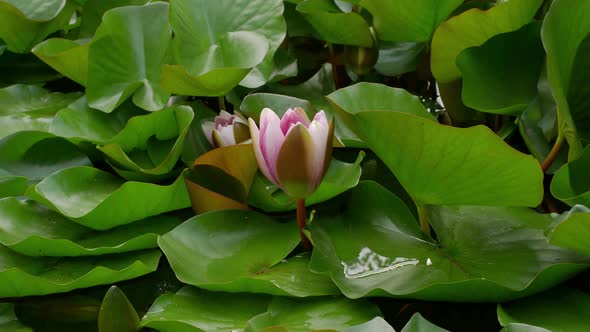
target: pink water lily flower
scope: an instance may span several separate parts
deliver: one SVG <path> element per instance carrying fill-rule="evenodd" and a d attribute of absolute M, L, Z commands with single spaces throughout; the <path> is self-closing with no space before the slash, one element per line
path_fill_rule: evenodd
<path fill-rule="evenodd" d="M 257 160 L 262 173 L 271 181 L 291 196 L 298 199 L 304 198 L 312 194 L 318 187 L 327 169 L 331 159 L 333 132 L 333 121 L 328 122 L 324 111 L 319 111 L 311 122 L 302 108 L 288 109 L 281 119 L 270 109 L 264 108 L 260 116 L 260 131 L 253 119 L 249 119 L 249 124 L 252 142 Z"/>
<path fill-rule="evenodd" d="M 237 113 L 232 114 L 222 110 L 219 115 L 215 117 L 214 121 L 205 121 L 202 125 L 202 129 L 205 136 L 213 147 L 229 146 L 242 143 L 248 141 L 250 137 L 247 120 Z"/>

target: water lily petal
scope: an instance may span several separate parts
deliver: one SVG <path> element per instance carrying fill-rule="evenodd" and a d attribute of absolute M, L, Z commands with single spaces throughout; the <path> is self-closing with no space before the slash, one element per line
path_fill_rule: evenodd
<path fill-rule="evenodd" d="M 317 186 L 321 180 L 323 176 L 324 172 L 324 167 L 326 155 L 326 151 L 328 143 L 328 138 L 329 130 L 328 126 L 321 123 L 317 121 L 313 121 L 310 125 L 308 130 L 312 140 L 314 148 L 313 153 L 313 157 L 311 161 L 314 172 L 312 179 L 312 186 Z"/>
<path fill-rule="evenodd" d="M 294 125 L 298 123 L 302 123 L 306 127 L 308 127 L 310 123 L 309 119 L 307 115 L 303 109 L 298 107 L 294 109 L 289 108 L 286 112 L 281 119 L 280 126 L 283 134 L 287 135 L 289 129 Z"/>
<path fill-rule="evenodd" d="M 266 165 L 271 176 L 269 179 L 278 184 L 278 180 L 276 168 L 278 155 L 285 138 L 283 133 L 280 128 L 280 118 L 271 110 L 267 108 L 262 110 L 260 117 L 260 138 L 259 136 L 260 149 Z"/>
<path fill-rule="evenodd" d="M 299 123 L 290 128 L 279 153 L 277 161 L 277 173 L 280 187 L 291 196 L 295 198 L 303 198 L 309 195 L 316 188 L 312 185 L 314 174 L 314 142 L 307 128 L 303 124 Z"/>
<path fill-rule="evenodd" d="M 206 121 L 202 123 L 202 128 L 204 135 L 212 146 L 215 146 L 213 139 L 214 123 L 211 121 Z"/>
<path fill-rule="evenodd" d="M 213 139 L 216 144 L 215 146 L 219 147 L 224 146 L 235 145 L 236 143 L 236 139 L 235 141 L 234 134 L 233 125 L 229 125 L 227 126 L 223 126 L 213 131 Z"/>
<path fill-rule="evenodd" d="M 215 123 L 215 129 L 220 129 L 220 127 L 222 127 L 230 125 L 233 123 L 235 116 L 223 110 L 222 110 L 218 116 L 216 116 L 214 121 Z"/>
<path fill-rule="evenodd" d="M 254 120 L 250 118 L 248 121 L 249 123 L 250 132 L 251 136 L 252 144 L 259 167 L 264 176 L 275 183 L 278 187 L 278 183 L 273 180 L 274 178 L 270 172 L 263 155 L 261 150 L 260 143 L 260 133 L 258 128 Z"/>

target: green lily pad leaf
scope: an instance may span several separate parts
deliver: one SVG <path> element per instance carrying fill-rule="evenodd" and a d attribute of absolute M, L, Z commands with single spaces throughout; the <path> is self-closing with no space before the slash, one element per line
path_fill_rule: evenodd
<path fill-rule="evenodd" d="M 541 26 L 539 22 L 533 22 L 516 31 L 497 35 L 484 42 L 481 46 L 466 49 L 457 56 L 457 65 L 463 76 L 463 83 L 462 98 L 465 105 L 479 111 L 498 114 L 517 114 L 522 112 L 537 95 L 537 82 L 541 69 L 544 64 L 544 52 L 540 36 Z"/>
<path fill-rule="evenodd" d="M 409 72 L 415 71 L 420 60 L 426 53 L 429 44 L 422 42 L 380 42 L 379 47 L 378 60 L 374 67 L 376 71 L 385 76 L 397 76 Z"/>
<path fill-rule="evenodd" d="M 181 220 L 175 217 L 164 215 L 155 216 L 107 231 L 99 232 L 87 228 L 74 223 L 57 213 L 33 201 L 20 201 L 11 197 L 0 200 L 0 243 L 20 253 L 30 256 L 77 256 L 110 254 L 157 247 L 157 237 L 168 232 L 180 224 Z"/>
<path fill-rule="evenodd" d="M 336 121 L 336 129 L 340 126 L 345 126 L 348 132 L 358 133 L 359 130 L 354 117 L 359 112 L 370 110 L 386 110 L 406 112 L 418 116 L 434 121 L 435 119 L 425 108 L 419 98 L 402 89 L 389 87 L 385 85 L 374 83 L 366 83 L 362 82 L 345 88 L 339 89 L 326 97 L 338 116 L 340 121 Z M 364 147 L 365 145 L 359 137 L 355 135 L 348 137 L 340 137 L 347 146 Z"/>
<path fill-rule="evenodd" d="M 363 332 L 367 331 L 376 332 L 396 332 L 382 317 L 376 317 L 371 320 L 365 323 L 343 330 L 346 332 Z"/>
<path fill-rule="evenodd" d="M 333 158 L 323 179 L 318 188 L 310 197 L 306 198 L 306 205 L 318 204 L 334 197 L 357 185 L 362 172 L 360 165 L 364 157 L 364 153 L 360 152 L 355 163 L 346 163 Z M 260 173 L 255 178 L 249 193 L 248 200 L 249 204 L 268 212 L 277 212 L 294 210 L 296 204 L 294 200 Z"/>
<path fill-rule="evenodd" d="M 65 168 L 80 166 L 91 166 L 91 163 L 87 156 L 80 152 L 77 146 L 64 139 L 45 132 L 29 131 L 21 131 L 0 139 L 0 168 L 14 175 L 23 176 L 27 177 L 31 181 L 38 181 L 55 172 Z"/>
<path fill-rule="evenodd" d="M 411 0 L 391 1 L 369 0 L 362 0 L 361 5 L 365 8 L 373 15 L 374 25 L 380 39 L 389 41 L 402 42 L 426 42 L 430 41 L 435 30 L 463 1 L 459 0 L 437 0 L 417 1 Z"/>
<path fill-rule="evenodd" d="M 549 230 L 549 242 L 554 245 L 570 249 L 590 256 L 590 214 L 588 208 L 577 205 L 566 215 L 566 219 L 560 221 Z"/>
<path fill-rule="evenodd" d="M 98 332 L 135 332 L 139 330 L 140 321 L 138 315 L 133 306 L 129 301 L 125 294 L 116 286 L 112 286 L 105 295 L 99 311 L 98 324 Z"/>
<path fill-rule="evenodd" d="M 20 196 L 24 194 L 28 187 L 28 179 L 23 176 L 17 176 L 6 174 L 0 170 L 0 198 L 8 197 L 13 196 Z"/>
<path fill-rule="evenodd" d="M 304 0 L 297 5 L 296 10 L 302 14 L 315 29 L 318 33 L 321 39 L 329 43 L 367 47 L 373 47 L 373 37 L 370 31 L 369 25 L 362 16 L 354 12 L 343 13 L 331 0 Z"/>
<path fill-rule="evenodd" d="M 61 109 L 66 107 L 80 97 L 80 93 L 71 93 L 65 94 L 56 92 L 52 92 L 35 85 L 29 85 L 17 84 L 1 89 L 0 90 L 0 138 L 7 136 L 18 131 L 31 130 L 47 131 L 49 127 L 54 114 Z"/>
<path fill-rule="evenodd" d="M 32 257 L 22 255 L 0 245 L 0 297 L 17 297 L 67 292 L 74 289 L 91 287 L 96 285 L 111 284 L 119 281 L 131 279 L 147 274 L 156 270 L 161 253 L 155 250 L 135 252 L 124 254 L 77 258 L 64 258 Z"/>
<path fill-rule="evenodd" d="M 125 102 L 114 111 L 109 114 L 90 108 L 85 97 L 81 97 L 80 99 L 61 110 L 56 113 L 51 123 L 49 131 L 57 136 L 63 137 L 73 141 L 87 141 L 96 144 L 107 144 L 118 134 L 123 130 L 131 118 L 140 115 L 145 115 L 145 112 L 134 105 L 130 102 Z"/>
<path fill-rule="evenodd" d="M 240 278 L 228 284 L 210 285 L 200 285 L 199 287 L 215 291 L 266 293 L 278 295 L 302 297 L 328 295 L 339 295 L 340 291 L 330 279 L 324 276 L 313 273 L 309 270 L 309 255 L 303 254 L 286 259 L 267 269 L 255 273 L 249 276 Z"/>
<path fill-rule="evenodd" d="M 0 1 L 0 37 L 6 44 L 9 51 L 20 53 L 27 53 L 33 46 L 41 41 L 50 34 L 67 26 L 71 17 L 75 10 L 75 5 L 64 0 L 33 0 L 29 1 L 9 0 Z"/>
<path fill-rule="evenodd" d="M 582 154 L 579 159 L 573 161 L 561 167 L 555 174 L 551 182 L 550 189 L 553 196 L 558 199 L 571 206 L 578 204 L 590 206 L 590 178 L 587 170 L 590 164 L 590 146 L 584 149 Z"/>
<path fill-rule="evenodd" d="M 345 295 L 350 298 L 380 295 L 438 301 L 503 301 L 520 297 L 546 289 L 568 278 L 587 267 L 590 262 L 588 257 L 548 244 L 544 233 L 545 229 L 552 221 L 550 216 L 539 214 L 527 208 L 513 208 L 468 206 L 440 207 L 432 206 L 427 208 L 427 216 L 437 235 L 438 243 L 433 242 L 421 232 L 415 219 L 400 199 L 374 182 L 363 182 L 349 192 L 342 214 L 334 216 L 316 215 L 310 226 L 314 247 L 310 267 L 313 271 L 330 276 Z"/>
<path fill-rule="evenodd" d="M 543 328 L 530 325 L 526 324 L 515 323 L 511 323 L 505 325 L 501 332 L 552 332 L 548 330 Z"/>
<path fill-rule="evenodd" d="M 96 147 L 105 154 L 109 163 L 117 170 L 127 171 L 126 173 L 118 172 L 124 177 L 131 180 L 135 179 L 134 173 L 159 176 L 168 174 L 174 167 L 180 157 L 184 140 L 194 116 L 192 109 L 188 106 L 174 106 L 157 112 L 129 119 L 125 127 L 115 136 L 103 145 Z"/>
<path fill-rule="evenodd" d="M 261 63 L 267 53 L 268 43 L 265 37 L 257 33 L 248 31 L 238 31 L 236 32 L 228 32 L 218 39 L 217 43 L 199 51 L 191 56 L 189 63 L 181 58 L 176 61 L 186 65 L 164 65 L 162 72 L 162 83 L 165 89 L 176 94 L 206 96 L 223 96 L 240 83 L 253 67 Z M 184 49 L 186 43 L 178 47 Z"/>
<path fill-rule="evenodd" d="M 202 214 L 190 219 L 170 232 L 160 237 L 158 243 L 168 259 L 179 280 L 188 284 L 208 289 L 235 292 L 251 292 L 302 297 L 334 294 L 338 292 L 329 280 L 311 273 L 307 267 L 307 257 L 294 257 L 286 261 L 282 260 L 296 247 L 300 240 L 295 222 L 279 223 L 268 217 L 252 211 L 226 210 Z M 195 263 L 186 264 L 187 259 Z"/>
<path fill-rule="evenodd" d="M 414 200 L 421 204 L 449 205 L 462 204 L 468 205 L 521 206 L 535 207 L 541 202 L 543 195 L 543 173 L 538 162 L 532 157 L 516 151 L 486 127 L 456 128 L 442 125 L 430 120 L 406 113 L 386 111 L 367 111 L 356 115 L 363 139 L 394 173 L 402 185 Z M 465 142 L 478 142 L 465 146 Z"/>
<path fill-rule="evenodd" d="M 520 133 L 531 154 L 541 163 L 547 158 L 552 148 L 552 141 L 557 133 L 556 127 L 557 117 L 557 108 L 548 83 L 546 70 L 543 66 L 537 85 L 537 92 L 538 96 L 534 99 L 530 103 L 520 116 L 518 123 Z M 553 174 L 562 166 L 567 162 L 567 149 L 562 149 L 546 173 Z"/>
<path fill-rule="evenodd" d="M 190 201 L 182 177 L 177 178 L 174 183 L 167 185 L 161 185 L 132 181 L 126 182 L 106 172 L 90 167 L 74 167 L 54 173 L 37 184 L 27 192 L 28 196 L 58 212 L 73 221 L 97 230 L 105 230 L 166 212 L 189 207 Z"/>
<path fill-rule="evenodd" d="M 171 33 L 168 17 L 168 4 L 163 2 L 156 2 L 142 6 L 134 6 L 115 8 L 104 14 L 102 23 L 98 29 L 89 48 L 88 65 L 87 97 L 89 105 L 106 113 L 110 113 L 119 105 L 133 94 L 133 102 L 140 107 L 149 111 L 156 111 L 165 106 L 170 95 L 160 87 L 161 73 L 160 66 L 167 62 L 169 57 L 169 46 L 171 39 Z"/>
<path fill-rule="evenodd" d="M 590 122 L 586 119 L 589 109 L 587 96 L 590 91 L 586 83 L 590 78 L 590 74 L 588 58 L 590 58 L 590 22 L 583 17 L 590 14 L 590 2 L 576 2 L 571 4 L 567 1 L 554 1 L 544 21 L 542 29 L 542 38 L 547 54 L 547 74 L 552 93 L 556 101 L 559 114 L 559 130 L 564 134 L 569 146 L 569 160 L 576 160 L 582 153 L 582 139 L 586 145 L 590 140 Z"/>
<path fill-rule="evenodd" d="M 83 5 L 82 11 L 83 13 L 81 20 L 80 29 L 79 33 L 81 37 L 92 37 L 99 26 L 102 22 L 102 17 L 107 11 L 113 8 L 127 6 L 140 6 L 149 2 L 149 0 L 87 0 Z"/>
<path fill-rule="evenodd" d="M 550 331 L 584 331 L 588 328 L 590 313 L 590 296 L 586 293 L 576 290 L 562 287 L 528 298 L 504 304 L 498 305 L 498 320 L 503 327 L 513 323 L 520 323 L 527 324 L 546 329 Z"/>
<path fill-rule="evenodd" d="M 0 331 L 23 332 L 33 332 L 32 329 L 22 324 L 18 319 L 14 312 L 14 305 L 10 303 L 2 303 L 0 306 Z"/>
<path fill-rule="evenodd" d="M 245 97 L 242 101 L 239 107 L 241 113 L 252 118 L 257 122 L 259 121 L 261 111 L 265 108 L 271 108 L 280 118 L 290 108 L 301 107 L 311 119 L 316 112 L 316 111 L 312 104 L 307 100 L 289 96 L 269 93 L 254 93 Z"/>
<path fill-rule="evenodd" d="M 181 84 L 190 84 L 182 91 L 210 92 L 204 95 L 222 95 L 238 83 L 250 88 L 258 87 L 266 83 L 273 70 L 272 62 L 274 54 L 286 35 L 286 26 L 283 16 L 283 0 L 224 0 L 218 1 L 196 0 L 178 0 L 170 3 L 171 24 L 175 34 L 172 46 L 176 62 L 181 66 L 164 67 L 164 72 L 171 71 L 168 75 L 174 75 L 175 81 L 164 83 L 174 92 L 182 87 Z M 165 80 L 172 77 L 164 76 Z M 229 75 L 224 77 L 219 75 Z"/>
<path fill-rule="evenodd" d="M 189 286 L 185 286 L 175 294 L 164 294 L 155 301 L 141 321 L 141 326 L 152 328 L 164 332 L 175 332 L 179 331 L 186 332 L 223 332 L 244 329 L 249 319 L 266 311 L 271 300 L 271 296 L 259 294 L 251 294 L 247 295 L 210 292 Z"/>
<path fill-rule="evenodd" d="M 249 322 L 245 332 L 265 331 L 278 331 L 303 332 L 328 329 L 340 331 L 370 320 L 380 315 L 379 310 L 376 305 L 364 300 L 352 300 L 340 297 L 336 298 L 329 298 L 325 297 L 306 299 L 296 299 L 280 297 L 275 297 L 270 304 L 267 312 L 252 318 Z"/>
<path fill-rule="evenodd" d="M 90 40 L 73 40 L 58 38 L 51 38 L 35 46 L 32 51 L 36 56 L 57 71 L 72 80 L 84 86 L 86 85 L 88 74 L 88 53 L 90 44 Z"/>
<path fill-rule="evenodd" d="M 462 51 L 470 47 L 479 46 L 492 37 L 499 34 L 517 30 L 531 21 L 543 0 L 522 0 L 520 1 L 506 1 L 500 2 L 489 10 L 483 11 L 475 8 L 466 11 L 459 15 L 453 17 L 439 26 L 435 32 L 432 41 L 431 66 L 433 75 L 439 83 L 447 83 L 461 78 L 461 73 L 456 64 L 456 58 Z"/>
<path fill-rule="evenodd" d="M 415 313 L 402 330 L 402 332 L 448 332 L 448 330 L 439 327 L 433 324 L 420 315 L 420 313 Z"/>

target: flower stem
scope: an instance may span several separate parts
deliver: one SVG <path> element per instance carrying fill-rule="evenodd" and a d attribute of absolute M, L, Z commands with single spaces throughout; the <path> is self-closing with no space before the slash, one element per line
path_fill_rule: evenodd
<path fill-rule="evenodd" d="M 423 233 L 424 233 L 429 236 L 431 236 L 431 231 L 427 216 L 426 215 L 426 211 L 424 205 L 420 204 L 416 204 L 418 212 L 420 227 Z"/>
<path fill-rule="evenodd" d="M 219 106 L 220 110 L 228 111 L 226 109 L 225 100 L 225 96 L 219 96 L 218 98 Z"/>
<path fill-rule="evenodd" d="M 302 244 L 306 251 L 311 251 L 312 247 L 312 245 L 308 238 L 307 238 L 303 232 L 303 229 L 306 225 L 306 216 L 305 199 L 298 199 L 297 202 L 297 222 L 299 230 L 299 234 L 301 239 Z"/>
<path fill-rule="evenodd" d="M 332 65 L 332 73 L 336 91 L 340 86 L 339 81 L 339 77 L 336 62 L 334 50 L 332 43 L 328 43 L 329 53 L 329 61 Z"/>
<path fill-rule="evenodd" d="M 547 156 L 541 165 L 543 172 L 546 172 L 550 167 L 554 161 L 557 157 L 561 149 L 564 140 L 564 136 L 560 131 L 554 144 L 552 148 Z"/>

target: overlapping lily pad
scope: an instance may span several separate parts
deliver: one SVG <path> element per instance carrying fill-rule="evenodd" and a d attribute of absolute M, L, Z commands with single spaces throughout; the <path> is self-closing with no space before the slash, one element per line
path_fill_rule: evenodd
<path fill-rule="evenodd" d="M 271 296 L 259 294 L 250 294 L 246 297 L 241 294 L 233 294 L 214 292 L 210 292 L 186 286 L 174 294 L 164 294 L 157 299 L 143 318 L 141 322 L 142 326 L 156 329 L 163 332 L 189 331 L 222 332 L 243 329 L 251 318 L 266 311 L 271 300 Z"/>
<path fill-rule="evenodd" d="M 162 215 L 155 216 L 107 231 L 97 232 L 72 222 L 59 214 L 33 201 L 22 201 L 9 197 L 0 200 L 0 243 L 20 253 L 30 256 L 77 256 L 110 254 L 157 247 L 157 237 L 171 230 L 181 223 L 181 219 L 172 216 Z"/>
<path fill-rule="evenodd" d="M 130 180 L 145 180 L 151 177 L 163 177 L 173 170 L 180 156 L 184 141 L 194 116 L 192 109 L 188 106 L 174 106 L 147 115 L 134 117 L 128 120 L 122 131 L 97 148 L 107 156 L 107 160 L 120 175 Z"/>
<path fill-rule="evenodd" d="M 266 331 L 279 331 L 302 332 L 321 330 L 332 330 L 341 331 L 370 320 L 380 315 L 379 310 L 376 305 L 370 303 L 363 300 L 359 300 L 353 301 L 342 297 L 334 298 L 294 299 L 281 297 L 275 297 L 269 305 L 268 311 L 253 318 L 249 322 L 245 332 Z"/>
<path fill-rule="evenodd" d="M 400 199 L 375 183 L 363 182 L 350 192 L 342 213 L 336 216 L 316 216 L 310 227 L 313 241 L 315 246 L 310 267 L 313 271 L 329 275 L 347 297 L 355 298 L 372 295 L 382 295 L 430 300 L 455 301 L 502 301 L 520 297 L 543 290 L 568 278 L 590 265 L 590 258 L 548 244 L 544 233 L 546 228 L 552 221 L 550 217 L 525 208 L 479 207 L 475 206 L 429 207 L 426 215 L 436 233 L 439 242 L 433 242 L 420 231 L 415 219 Z"/>
<path fill-rule="evenodd" d="M 69 219 L 88 227 L 99 230 L 105 230 L 166 212 L 189 207 L 190 201 L 182 177 L 177 178 L 171 185 L 161 185 L 131 181 L 125 182 L 119 178 L 100 170 L 89 167 L 74 167 L 54 173 L 37 184 L 26 193 L 29 197 L 55 210 Z"/>
<path fill-rule="evenodd" d="M 490 9 L 483 11 L 474 8 L 451 18 L 447 21 L 442 23 L 435 32 L 432 41 L 431 69 L 435 77 L 439 83 L 447 83 L 461 78 L 461 73 L 456 64 L 456 57 L 464 50 L 473 46 L 479 46 L 495 35 L 517 30 L 532 20 L 537 10 L 542 4 L 542 0 L 523 0 L 519 1 L 509 1 L 501 2 Z"/>
<path fill-rule="evenodd" d="M 33 130 L 47 131 L 50 125 L 53 115 L 58 111 L 76 100 L 80 95 L 80 93 L 70 93 L 66 94 L 57 92 L 51 92 L 45 89 L 35 85 L 29 85 L 18 84 L 0 89 L 0 138 L 7 136 L 18 131 Z"/>
<path fill-rule="evenodd" d="M 587 207 L 580 205 L 575 205 L 571 210 L 556 218 L 556 223 L 549 228 L 548 233 L 550 243 L 562 247 L 574 250 L 590 256 L 590 211 Z"/>
<path fill-rule="evenodd" d="M 585 148 L 580 158 L 569 163 L 561 167 L 555 174 L 551 183 L 551 193 L 558 199 L 571 206 L 578 204 L 590 206 L 590 177 L 588 173 L 588 168 L 590 164 L 590 148 Z"/>
<path fill-rule="evenodd" d="M 580 291 L 568 288 L 562 287 L 532 297 L 513 302 L 502 304 L 498 306 L 498 319 L 503 326 L 507 326 L 511 324 L 526 324 L 536 328 L 528 331 L 585 331 L 588 327 L 590 323 L 590 295 Z"/>
<path fill-rule="evenodd" d="M 315 29 L 323 40 L 336 44 L 353 45 L 365 47 L 369 47 L 373 46 L 374 41 L 368 24 L 362 16 L 354 12 L 343 12 L 330 0 L 306 0 L 300 2 L 297 6 L 296 10 L 304 15 L 304 16 Z"/>
<path fill-rule="evenodd" d="M 415 42 L 426 42 L 430 41 L 435 30 L 462 2 L 461 0 L 431 0 L 423 1 L 405 0 L 391 1 L 369 0 L 362 0 L 361 5 L 365 7 L 373 15 L 374 25 L 380 39 L 389 41 L 404 42 L 414 41 Z"/>
<path fill-rule="evenodd" d="M 587 119 L 589 107 L 587 95 L 590 91 L 586 83 L 590 77 L 589 63 L 590 53 L 590 22 L 584 18 L 590 14 L 590 2 L 573 2 L 557 0 L 553 3 L 544 21 L 542 29 L 542 38 L 547 54 L 547 74 L 552 93 L 558 106 L 559 118 L 559 129 L 569 144 L 569 160 L 576 160 L 582 153 L 582 139 L 585 143 L 590 142 L 590 123 Z"/>
<path fill-rule="evenodd" d="M 179 65 L 164 66 L 163 71 L 164 87 L 175 93 L 212 96 L 223 95 L 239 83 L 248 87 L 258 87 L 266 83 L 272 72 L 272 64 L 273 56 L 286 34 L 286 26 L 282 16 L 283 5 L 281 0 L 224 0 L 218 1 L 196 0 L 179 0 L 171 3 L 171 24 L 175 34 L 173 44 L 174 60 Z"/>
<path fill-rule="evenodd" d="M 2 303 L 0 306 L 0 331 L 23 332 L 33 332 L 33 330 L 25 326 L 19 321 L 14 312 L 14 305 L 10 303 Z"/>
<path fill-rule="evenodd" d="M 320 185 L 314 193 L 306 199 L 306 204 L 311 205 L 323 202 L 340 194 L 357 185 L 362 171 L 360 165 L 365 154 L 361 152 L 354 163 L 347 163 L 333 159 Z M 295 201 L 279 188 L 259 173 L 254 179 L 248 198 L 249 204 L 269 212 L 287 211 L 295 209 Z"/>
<path fill-rule="evenodd" d="M 458 128 L 441 125 L 431 120 L 400 112 L 368 111 L 356 114 L 357 124 L 364 141 L 392 171 L 409 194 L 420 204 L 452 204 L 506 206 L 537 206 L 541 201 L 543 193 L 543 174 L 538 162 L 532 157 L 522 154 L 511 147 L 486 127 Z"/>
<path fill-rule="evenodd" d="M 86 39 L 76 40 L 72 40 L 60 38 L 51 38 L 40 43 L 32 49 L 33 53 L 44 62 L 60 73 L 78 83 L 85 86 L 87 82 L 88 72 L 88 52 L 90 44 L 90 40 Z"/>
<path fill-rule="evenodd" d="M 18 176 L 12 175 L 4 171 L 0 170 L 0 198 L 14 196 L 19 196 L 24 194 L 28 186 L 28 179 L 23 176 Z"/>
<path fill-rule="evenodd" d="M 13 175 L 26 177 L 31 181 L 39 181 L 54 172 L 65 168 L 77 166 L 90 166 L 91 162 L 75 145 L 62 138 L 57 137 L 49 133 L 34 131 L 19 131 L 0 140 L 0 169 L 4 170 Z"/>
<path fill-rule="evenodd" d="M 0 38 L 5 42 L 8 49 L 13 52 L 25 53 L 50 34 L 67 26 L 75 8 L 74 4 L 63 0 L 34 0 L 28 1 L 8 0 L 0 1 Z"/>
<path fill-rule="evenodd" d="M 140 107 L 149 111 L 155 111 L 164 107 L 170 95 L 160 87 L 161 75 L 161 65 L 168 61 L 171 36 L 168 14 L 169 5 L 164 2 L 156 2 L 142 6 L 132 6 L 115 8 L 105 13 L 102 23 L 98 29 L 89 48 L 88 66 L 87 96 L 89 105 L 104 112 L 109 113 L 133 94 L 133 102 Z"/>
<path fill-rule="evenodd" d="M 295 248 L 300 241 L 295 221 L 280 223 L 264 215 L 250 211 L 229 210 L 210 212 L 190 219 L 167 234 L 160 237 L 158 242 L 180 281 L 202 288 L 235 292 L 251 292 L 302 297 L 335 294 L 339 293 L 329 279 L 312 273 L 307 267 L 308 258 L 304 256 L 291 257 L 285 261 L 285 257 Z M 186 265 L 187 261 L 194 262 Z"/>
<path fill-rule="evenodd" d="M 156 270 L 161 253 L 155 250 L 134 252 L 132 253 L 80 258 L 67 258 L 63 259 L 42 257 L 30 257 L 19 254 L 3 246 L 0 246 L 0 297 L 13 297 L 48 294 L 65 292 L 75 289 L 107 284 L 138 277 Z"/>

